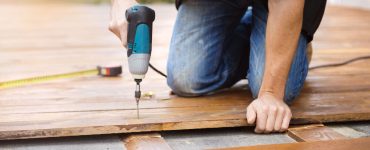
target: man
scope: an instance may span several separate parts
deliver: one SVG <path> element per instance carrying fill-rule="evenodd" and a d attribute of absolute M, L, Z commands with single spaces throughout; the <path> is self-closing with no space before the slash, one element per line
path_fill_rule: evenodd
<path fill-rule="evenodd" d="M 248 79 L 248 84 L 255 100 L 247 108 L 246 118 L 250 124 L 256 123 L 255 133 L 261 133 L 282 132 L 287 130 L 292 114 L 288 105 L 295 99 L 300 92 L 308 72 L 309 59 L 306 49 L 321 21 L 327 0 L 225 0 L 177 0 L 178 13 L 171 42 L 167 70 L 168 76 L 167 83 L 177 95 L 190 97 L 203 95 L 221 89 L 230 87 L 240 80 L 246 78 Z M 124 45 L 126 45 L 126 22 L 122 11 L 136 3 L 132 0 L 112 0 L 112 18 L 110 26 L 110 30 L 120 38 Z"/>

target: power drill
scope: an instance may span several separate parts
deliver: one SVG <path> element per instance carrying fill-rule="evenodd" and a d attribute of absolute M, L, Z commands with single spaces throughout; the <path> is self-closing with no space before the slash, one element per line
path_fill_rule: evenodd
<path fill-rule="evenodd" d="M 137 118 L 139 118 L 139 103 L 141 95 L 140 84 L 148 70 L 152 47 L 152 25 L 155 19 L 155 11 L 145 6 L 140 5 L 136 5 L 128 9 L 127 9 L 125 14 L 128 24 L 127 46 L 128 52 L 127 50 L 128 62 L 129 70 L 133 77 L 136 84 L 135 96 L 137 109 Z"/>

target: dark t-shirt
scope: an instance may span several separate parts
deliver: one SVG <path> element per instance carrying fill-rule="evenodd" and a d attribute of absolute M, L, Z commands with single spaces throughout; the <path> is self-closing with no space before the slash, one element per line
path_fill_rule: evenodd
<path fill-rule="evenodd" d="M 307 36 L 308 42 L 312 41 L 314 34 L 318 28 L 322 20 L 326 5 L 327 0 L 305 0 L 304 13 L 303 23 L 302 28 L 302 33 Z M 268 0 L 258 0 L 258 2 L 262 2 L 265 6 L 267 9 L 268 5 Z M 183 0 L 176 0 L 176 6 L 177 8 L 181 5 L 181 1 Z"/>

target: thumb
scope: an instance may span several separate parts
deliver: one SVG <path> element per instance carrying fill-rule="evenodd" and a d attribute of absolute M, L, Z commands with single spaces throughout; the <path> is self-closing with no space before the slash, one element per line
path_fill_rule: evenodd
<path fill-rule="evenodd" d="M 256 112 L 253 106 L 252 105 L 251 103 L 247 108 L 247 112 L 246 115 L 248 124 L 254 124 L 256 119 Z"/>

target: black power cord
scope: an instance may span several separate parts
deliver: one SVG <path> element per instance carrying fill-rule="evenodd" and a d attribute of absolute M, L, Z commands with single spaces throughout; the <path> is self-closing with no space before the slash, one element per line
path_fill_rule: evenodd
<path fill-rule="evenodd" d="M 367 59 L 370 59 L 370 55 L 366 56 L 356 57 L 343 62 L 338 63 L 328 64 L 321 65 L 310 67 L 309 70 L 319 69 L 320 68 L 335 67 L 346 65 L 352 63 L 356 61 Z"/>
<path fill-rule="evenodd" d="M 167 75 L 160 71 L 151 64 L 149 62 L 149 67 L 156 72 L 166 78 L 167 78 Z"/>
<path fill-rule="evenodd" d="M 370 59 L 370 55 L 366 56 L 356 57 L 346 61 L 338 63 L 328 64 L 321 65 L 310 67 L 309 70 L 320 69 L 320 68 L 335 67 L 346 65 L 352 63 L 356 61 L 367 59 Z M 149 62 L 149 67 L 159 74 L 166 78 L 167 78 L 167 75 L 160 71 L 152 65 Z"/>

